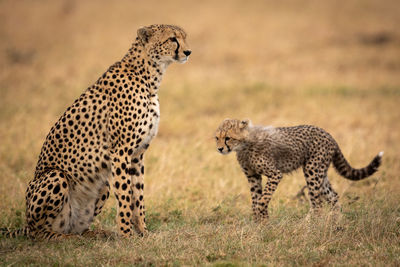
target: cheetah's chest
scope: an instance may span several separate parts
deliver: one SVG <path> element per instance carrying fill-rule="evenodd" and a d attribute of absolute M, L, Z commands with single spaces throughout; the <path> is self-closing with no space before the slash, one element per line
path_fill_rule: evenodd
<path fill-rule="evenodd" d="M 144 132 L 143 141 L 141 145 L 144 146 L 148 145 L 155 136 L 157 135 L 159 122 L 160 118 L 160 111 L 159 102 L 157 97 L 153 97 L 155 98 L 151 99 L 150 103 L 148 107 L 148 116 L 146 125 L 144 127 Z"/>

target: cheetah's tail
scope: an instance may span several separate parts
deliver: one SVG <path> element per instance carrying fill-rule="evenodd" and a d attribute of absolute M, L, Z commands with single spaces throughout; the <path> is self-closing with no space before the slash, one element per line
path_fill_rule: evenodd
<path fill-rule="evenodd" d="M 24 227 L 19 229 L 11 230 L 7 228 L 0 228 L 0 236 L 8 238 L 15 238 L 25 236 L 29 236 L 29 229 L 28 227 Z"/>
<path fill-rule="evenodd" d="M 381 152 L 376 156 L 374 158 L 367 166 L 363 168 L 357 169 L 352 168 L 343 155 L 339 148 L 338 149 L 333 158 L 333 164 L 338 173 L 344 177 L 351 180 L 357 181 L 365 178 L 368 177 L 377 171 L 379 166 L 380 166 L 382 161 L 383 151 Z"/>

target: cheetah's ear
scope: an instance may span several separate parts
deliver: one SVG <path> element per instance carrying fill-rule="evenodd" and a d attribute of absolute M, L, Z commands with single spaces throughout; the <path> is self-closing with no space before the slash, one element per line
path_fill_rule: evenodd
<path fill-rule="evenodd" d="M 137 34 L 137 35 L 139 38 L 143 43 L 147 43 L 149 39 L 152 35 L 153 34 L 153 30 L 149 27 L 142 27 L 138 29 Z"/>
<path fill-rule="evenodd" d="M 245 119 L 241 121 L 239 125 L 240 130 L 241 129 L 244 129 L 248 127 L 251 123 L 252 122 L 248 119 Z"/>

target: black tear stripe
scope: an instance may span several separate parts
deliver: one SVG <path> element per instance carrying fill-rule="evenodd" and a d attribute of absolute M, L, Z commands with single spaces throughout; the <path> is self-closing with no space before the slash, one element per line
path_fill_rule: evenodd
<path fill-rule="evenodd" d="M 180 45 L 178 41 L 176 40 L 173 41 L 176 42 L 177 46 L 176 50 L 175 51 L 175 59 L 178 60 L 179 58 L 178 54 L 179 52 Z"/>
<path fill-rule="evenodd" d="M 228 144 L 227 143 L 226 139 L 225 142 L 224 142 L 228 150 L 229 153 L 231 150 Z"/>

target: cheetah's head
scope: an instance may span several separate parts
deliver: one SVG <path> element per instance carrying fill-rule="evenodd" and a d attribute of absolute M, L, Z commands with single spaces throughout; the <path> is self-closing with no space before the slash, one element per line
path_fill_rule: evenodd
<path fill-rule="evenodd" d="M 148 26 L 140 28 L 137 33 L 140 41 L 144 46 L 144 50 L 149 58 L 159 64 L 163 64 L 168 65 L 173 62 L 185 63 L 191 53 L 186 41 L 186 35 L 185 31 L 181 28 L 177 26 L 171 25 L 160 25 L 156 24 L 154 25 Z"/>
<path fill-rule="evenodd" d="M 247 119 L 246 120 L 226 119 L 220 124 L 217 130 L 215 138 L 216 142 L 217 149 L 220 153 L 224 154 L 228 154 L 232 151 L 237 151 L 241 147 L 243 143 L 249 135 L 249 128 L 251 125 L 251 121 Z"/>

